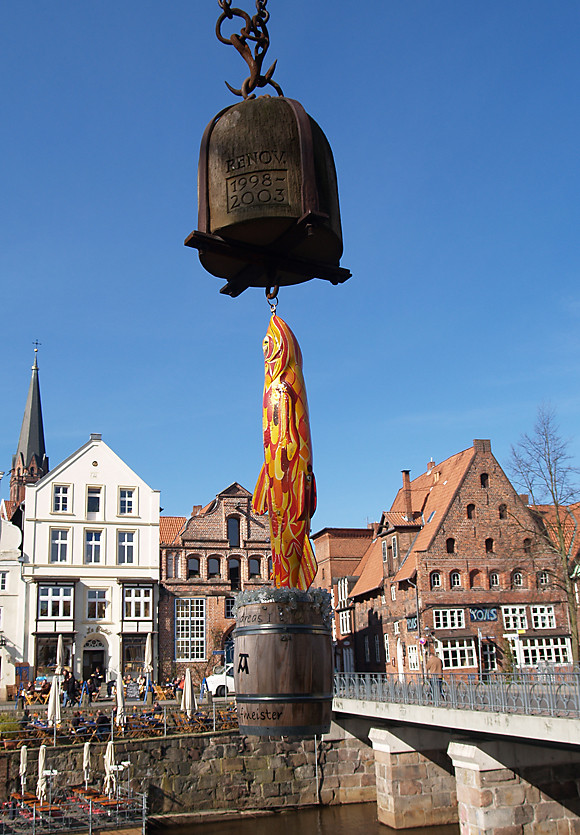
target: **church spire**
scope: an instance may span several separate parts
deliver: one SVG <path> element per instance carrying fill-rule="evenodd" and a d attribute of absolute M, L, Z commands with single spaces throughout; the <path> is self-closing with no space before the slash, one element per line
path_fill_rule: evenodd
<path fill-rule="evenodd" d="M 24 500 L 25 488 L 26 484 L 32 484 L 48 473 L 48 459 L 46 454 L 39 383 L 37 356 L 39 343 L 35 341 L 34 363 L 32 367 L 32 375 L 25 408 L 17 450 L 12 460 L 12 469 L 10 487 L 10 500 L 18 504 Z"/>

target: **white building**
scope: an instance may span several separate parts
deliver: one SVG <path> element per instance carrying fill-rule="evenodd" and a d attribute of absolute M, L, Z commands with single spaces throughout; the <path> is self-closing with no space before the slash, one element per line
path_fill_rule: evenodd
<path fill-rule="evenodd" d="M 20 548 L 22 537 L 20 529 L 7 520 L 5 504 L 3 501 L 0 510 L 0 699 L 7 698 L 7 687 L 13 687 L 16 683 L 17 666 L 22 665 L 22 643 L 23 625 L 21 599 L 21 553 Z"/>
<path fill-rule="evenodd" d="M 62 635 L 68 662 L 78 680 L 85 680 L 97 666 L 109 678 L 118 672 L 142 673 L 146 639 L 149 632 L 156 648 L 159 565 L 159 491 L 153 490 L 101 440 L 101 434 L 92 434 L 87 443 L 34 484 L 26 486 L 24 506 L 21 599 L 23 623 L 22 657 L 31 677 L 54 672 L 58 636 Z M 154 676 L 158 666 L 154 648 Z"/>

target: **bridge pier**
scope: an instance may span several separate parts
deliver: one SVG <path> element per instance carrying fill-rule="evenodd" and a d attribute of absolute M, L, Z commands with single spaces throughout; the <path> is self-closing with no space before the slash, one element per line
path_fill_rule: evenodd
<path fill-rule="evenodd" d="M 372 727 L 369 734 L 375 757 L 378 820 L 394 829 L 457 823 L 458 818 L 456 790 L 452 764 L 447 752 L 449 733 L 410 727 L 398 727 L 388 730 Z"/>
<path fill-rule="evenodd" d="M 572 835 L 580 832 L 580 756 L 577 752 L 518 743 L 507 740 L 481 741 L 451 741 L 448 750 L 455 772 L 461 835 L 519 835 L 524 832 L 536 835 Z"/>

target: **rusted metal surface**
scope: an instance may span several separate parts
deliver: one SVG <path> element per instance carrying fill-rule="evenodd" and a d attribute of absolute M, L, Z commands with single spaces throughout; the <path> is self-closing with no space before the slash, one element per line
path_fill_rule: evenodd
<path fill-rule="evenodd" d="M 269 19 L 269 14 L 266 9 L 267 0 L 256 0 L 257 13 L 252 17 L 240 8 L 232 8 L 232 0 L 218 0 L 220 6 L 223 10 L 216 25 L 216 35 L 222 43 L 234 46 L 250 68 L 250 76 L 245 79 L 240 89 L 235 89 L 227 81 L 226 84 L 231 92 L 246 99 L 254 97 L 253 90 L 271 85 L 281 97 L 283 94 L 282 89 L 272 78 L 276 65 L 276 60 L 262 76 L 262 64 L 269 46 L 269 36 L 266 24 Z M 235 17 L 241 18 L 244 23 L 239 35 L 234 33 L 227 39 L 222 33 L 222 26 L 225 20 L 231 20 Z M 248 41 L 254 43 L 254 51 L 250 48 Z"/>

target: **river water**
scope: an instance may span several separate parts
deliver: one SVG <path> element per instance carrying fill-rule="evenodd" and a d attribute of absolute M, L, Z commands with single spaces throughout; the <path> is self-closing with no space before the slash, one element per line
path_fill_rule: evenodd
<path fill-rule="evenodd" d="M 368 835 L 400 835 L 401 830 L 394 830 L 378 822 L 377 817 L 376 804 L 372 803 L 322 807 L 255 817 L 242 817 L 235 820 L 179 826 L 173 826 L 162 829 L 155 828 L 154 833 L 166 835 L 294 835 L 298 832 L 302 835 L 357 835 L 361 833 Z M 459 831 L 458 825 L 423 827 L 404 830 L 406 835 L 458 835 Z"/>

